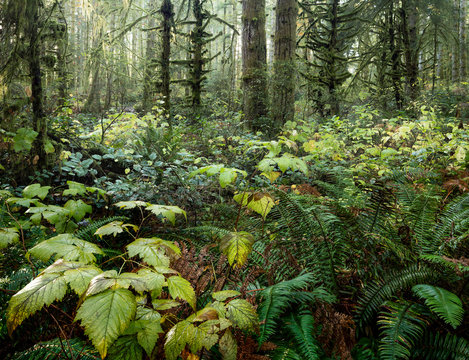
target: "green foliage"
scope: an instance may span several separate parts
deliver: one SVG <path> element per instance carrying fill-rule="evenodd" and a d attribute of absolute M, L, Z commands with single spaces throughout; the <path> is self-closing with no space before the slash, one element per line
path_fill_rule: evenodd
<path fill-rule="evenodd" d="M 220 250 L 227 256 L 229 264 L 235 268 L 240 268 L 246 263 L 248 256 L 252 250 L 252 246 L 255 241 L 254 236 L 246 232 L 231 232 L 220 239 Z"/>
<path fill-rule="evenodd" d="M 421 315 L 423 312 L 421 305 L 409 303 L 397 303 L 389 301 L 384 304 L 388 311 L 381 312 L 379 321 L 382 337 L 379 349 L 380 357 L 384 360 L 405 359 L 409 359 L 411 353 L 411 349 L 422 335 L 424 330 L 425 322 Z"/>
<path fill-rule="evenodd" d="M 60 339 L 54 339 L 50 341 L 39 343 L 28 349 L 14 355 L 16 360 L 40 360 L 47 359 L 56 360 L 65 358 L 73 358 L 83 360 L 98 360 L 100 358 L 94 349 L 87 345 L 79 339 L 70 339 L 66 340 Z"/>
<path fill-rule="evenodd" d="M 461 300 L 458 296 L 451 292 L 442 288 L 425 284 L 419 284 L 412 287 L 412 291 L 419 297 L 424 299 L 427 306 L 447 323 L 455 328 L 462 323 L 464 311 Z"/>
<path fill-rule="evenodd" d="M 25 151 L 30 151 L 32 147 L 32 145 L 38 134 L 37 132 L 31 129 L 27 128 L 19 128 L 16 133 L 13 139 L 14 143 L 14 149 L 16 152 Z"/>

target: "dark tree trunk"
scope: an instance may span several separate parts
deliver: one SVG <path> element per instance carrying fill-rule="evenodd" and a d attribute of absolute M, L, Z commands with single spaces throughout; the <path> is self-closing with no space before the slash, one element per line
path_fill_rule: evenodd
<path fill-rule="evenodd" d="M 203 10 L 203 0 L 194 0 L 193 5 L 193 13 L 195 20 L 195 25 L 191 35 L 192 51 L 192 66 L 191 73 L 192 77 L 191 81 L 192 93 L 192 106 L 195 111 L 198 112 L 201 104 L 201 97 L 203 77 L 204 73 L 203 69 L 204 63 L 203 55 L 204 35 L 204 28 L 203 24 L 205 17 Z"/>
<path fill-rule="evenodd" d="M 163 97 L 164 104 L 163 104 L 166 115 L 170 115 L 170 108 L 171 104 L 170 99 L 171 92 L 170 87 L 170 66 L 171 44 L 171 28 L 174 14 L 173 10 L 173 6 L 171 0 L 164 0 L 161 9 L 161 13 L 163 17 L 162 28 L 162 48 L 160 64 L 161 66 L 161 90 Z"/>
<path fill-rule="evenodd" d="M 295 104 L 295 89 L 296 69 L 295 62 L 296 40 L 296 24 L 298 9 L 297 0 L 277 0 L 276 13 L 275 43 L 274 58 L 274 74 L 272 100 L 272 121 L 271 134 L 276 133 L 285 122 L 294 120 Z"/>
<path fill-rule="evenodd" d="M 38 32 L 40 18 L 39 15 L 39 0 L 31 0 L 28 5 L 31 12 L 31 16 L 28 20 L 28 27 L 27 29 L 29 41 L 28 63 L 31 82 L 31 98 L 33 111 L 34 129 L 38 134 L 34 144 L 34 148 L 35 154 L 39 157 L 37 163 L 38 167 L 43 168 L 47 167 L 48 163 L 45 148 L 47 140 L 47 133 L 48 129 L 47 118 L 45 117 L 43 105 L 43 97 L 42 76 L 40 62 L 40 48 L 38 38 L 39 30 Z"/>
<path fill-rule="evenodd" d="M 244 104 L 244 114 L 252 130 L 256 131 L 261 130 L 265 125 L 265 119 L 267 115 L 267 90 L 266 67 L 266 51 L 265 12 L 265 0 L 244 0 L 242 17 L 243 21 L 242 42 L 243 76 Z"/>
<path fill-rule="evenodd" d="M 419 93 L 419 87 L 418 78 L 419 74 L 418 63 L 418 29 L 417 25 L 418 19 L 418 14 L 417 9 L 412 0 L 405 0 L 401 9 L 402 27 L 402 36 L 404 48 L 405 61 L 407 94 L 412 101 L 418 97 Z"/>

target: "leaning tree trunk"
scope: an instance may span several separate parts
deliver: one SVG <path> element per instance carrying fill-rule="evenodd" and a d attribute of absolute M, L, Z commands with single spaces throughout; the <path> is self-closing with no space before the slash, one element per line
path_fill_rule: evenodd
<path fill-rule="evenodd" d="M 271 134 L 277 133 L 285 122 L 294 120 L 295 104 L 295 89 L 296 69 L 295 62 L 296 40 L 296 24 L 298 9 L 297 0 L 277 0 L 276 13 L 275 43 L 274 58 L 274 74 L 272 100 L 272 119 Z"/>
<path fill-rule="evenodd" d="M 42 76 L 40 62 L 40 50 L 38 38 L 39 31 L 38 30 L 40 18 L 39 17 L 39 0 L 30 0 L 28 5 L 31 12 L 27 28 L 27 33 L 29 40 L 29 46 L 28 61 L 31 84 L 31 96 L 33 112 L 33 117 L 34 123 L 33 128 L 38 134 L 34 143 L 34 153 L 38 156 L 37 165 L 40 168 L 46 168 L 48 164 L 47 154 L 45 150 L 45 146 L 47 141 L 47 136 L 48 126 L 43 107 L 43 99 Z"/>
<path fill-rule="evenodd" d="M 171 44 L 171 27 L 173 19 L 174 14 L 173 10 L 173 6 L 171 0 L 163 0 L 161 8 L 161 13 L 163 17 L 162 28 L 162 48 L 160 64 L 161 66 L 161 90 L 163 97 L 163 106 L 166 114 L 170 116 L 170 105 L 171 107 L 170 96 L 171 92 L 170 87 L 170 66 Z"/>
<path fill-rule="evenodd" d="M 265 118 L 267 114 L 267 90 L 266 67 L 266 51 L 265 12 L 265 0 L 243 0 L 243 10 L 242 17 L 243 21 L 242 42 L 243 78 L 244 102 L 244 114 L 252 130 L 256 131 L 262 129 L 265 125 Z"/>

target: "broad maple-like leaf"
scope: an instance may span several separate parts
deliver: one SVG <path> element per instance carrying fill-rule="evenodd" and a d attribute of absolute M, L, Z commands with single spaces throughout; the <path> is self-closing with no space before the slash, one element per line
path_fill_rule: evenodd
<path fill-rule="evenodd" d="M 187 301 L 193 309 L 195 309 L 196 303 L 196 297 L 195 292 L 191 285 L 189 281 L 185 279 L 180 276 L 172 276 L 167 279 L 169 293 L 173 299 L 179 299 Z"/>
<path fill-rule="evenodd" d="M 242 267 L 245 263 L 254 243 L 254 236 L 246 232 L 233 232 L 226 235 L 220 240 L 220 249 L 227 257 L 230 265 L 236 268 Z"/>
<path fill-rule="evenodd" d="M 85 334 L 88 336 L 103 358 L 106 357 L 108 350 L 111 345 L 126 329 L 135 315 L 136 309 L 136 300 L 131 291 L 121 288 L 115 289 L 108 289 L 100 293 L 87 298 L 79 308 L 76 316 L 76 320 L 80 320 L 82 325 L 85 329 Z"/>

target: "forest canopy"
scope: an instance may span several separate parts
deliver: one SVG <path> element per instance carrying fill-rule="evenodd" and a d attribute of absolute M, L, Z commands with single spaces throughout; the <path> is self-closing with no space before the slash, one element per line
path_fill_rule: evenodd
<path fill-rule="evenodd" d="M 467 0 L 1 0 L 0 9 L 0 359 L 220 360 L 281 359 L 306 360 L 469 360 L 469 102 Z"/>

